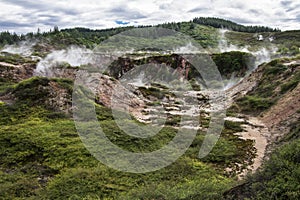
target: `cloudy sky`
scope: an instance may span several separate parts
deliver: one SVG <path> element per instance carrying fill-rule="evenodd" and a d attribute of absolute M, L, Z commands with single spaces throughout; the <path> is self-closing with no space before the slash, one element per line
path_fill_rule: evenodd
<path fill-rule="evenodd" d="M 245 25 L 264 25 L 272 27 L 277 27 L 283 30 L 292 29 L 300 29 L 300 0 L 196 0 L 134 0 L 130 1 L 120 0 L 60 0 L 55 1 L 51 0 L 0 0 L 0 31 L 8 30 L 12 32 L 23 33 L 35 31 L 39 28 L 43 31 L 47 31 L 56 25 L 60 28 L 81 27 L 85 27 L 97 29 L 131 25 L 153 25 L 165 22 L 182 21 L 188 21 L 196 17 L 205 16 L 225 18 Z"/>

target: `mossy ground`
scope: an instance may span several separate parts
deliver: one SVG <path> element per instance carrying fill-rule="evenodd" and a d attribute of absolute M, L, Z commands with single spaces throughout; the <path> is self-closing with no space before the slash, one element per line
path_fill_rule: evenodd
<path fill-rule="evenodd" d="M 44 107 L 30 104 L 26 101 L 21 101 L 12 105 L 0 104 L 0 121 L 1 125 L 0 132 L 0 192 L 3 199 L 188 199 L 192 198 L 201 199 L 222 199 L 222 193 L 234 185 L 234 178 L 224 174 L 224 168 L 234 163 L 243 161 L 250 144 L 245 143 L 230 133 L 241 130 L 240 125 L 235 123 L 227 124 L 219 141 L 209 156 L 202 160 L 197 159 L 198 152 L 206 133 L 199 132 L 189 150 L 180 158 L 168 167 L 157 171 L 144 174 L 135 174 L 116 171 L 100 163 L 88 152 L 77 133 L 74 123 L 71 117 L 59 112 L 55 112 Z M 160 148 L 174 137 L 176 130 L 170 127 L 166 127 L 157 135 L 148 140 L 132 138 L 119 129 L 113 119 L 110 109 L 97 105 L 96 110 L 99 121 L 107 136 L 114 143 L 126 149 L 134 152 L 143 151 L 152 151 Z M 32 79 L 19 84 L 15 89 L 28 84 L 44 84 L 45 79 Z M 70 87 L 67 81 L 57 80 L 67 87 Z M 133 119 L 125 123 L 137 123 Z"/>

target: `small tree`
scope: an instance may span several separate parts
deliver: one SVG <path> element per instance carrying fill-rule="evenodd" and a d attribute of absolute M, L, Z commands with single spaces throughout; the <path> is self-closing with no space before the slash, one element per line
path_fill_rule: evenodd
<path fill-rule="evenodd" d="M 57 25 L 55 25 L 54 28 L 54 32 L 59 32 L 59 29 Z"/>

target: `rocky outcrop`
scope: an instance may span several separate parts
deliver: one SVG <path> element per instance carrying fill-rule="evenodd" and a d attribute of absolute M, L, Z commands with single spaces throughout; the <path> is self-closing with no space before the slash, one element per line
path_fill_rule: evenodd
<path fill-rule="evenodd" d="M 86 73 L 86 71 L 79 71 L 77 75 L 76 82 L 76 86 L 86 88 L 94 93 L 96 103 L 103 105 L 107 107 L 120 110 L 127 111 L 131 113 L 134 113 L 138 116 L 145 104 L 143 97 L 136 94 L 134 88 L 129 88 L 122 84 L 117 80 L 113 78 L 103 74 L 99 73 Z"/>
<path fill-rule="evenodd" d="M 66 79 L 51 79 L 44 77 L 32 77 L 17 84 L 13 90 L 9 91 L 14 100 L 19 103 L 27 104 L 29 106 L 39 105 L 45 107 L 46 109 L 50 109 L 56 111 L 61 111 L 67 113 L 71 113 L 72 102 L 71 104 L 72 87 L 73 81 Z"/>
<path fill-rule="evenodd" d="M 58 82 L 56 81 L 50 81 L 48 85 L 48 88 L 46 88 L 49 92 L 48 100 L 47 98 L 45 101 L 45 105 L 47 105 L 51 108 L 58 111 L 62 111 L 66 113 L 71 113 L 72 108 L 71 101 L 71 90 L 68 88 L 66 88 Z"/>
<path fill-rule="evenodd" d="M 17 64 L 17 65 L 4 62 L 0 62 L 0 77 L 2 80 L 6 80 L 10 82 L 19 82 L 23 80 L 27 79 L 33 76 L 34 70 L 36 66 L 36 65 L 31 63 Z"/>

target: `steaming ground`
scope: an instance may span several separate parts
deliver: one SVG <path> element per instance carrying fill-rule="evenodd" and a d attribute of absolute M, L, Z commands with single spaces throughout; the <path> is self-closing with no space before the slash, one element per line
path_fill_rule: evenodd
<path fill-rule="evenodd" d="M 47 55 L 45 58 L 40 60 L 35 71 L 35 75 L 42 76 L 51 76 L 51 72 L 53 68 L 59 65 L 64 63 L 68 63 L 70 67 L 77 67 L 83 65 L 91 64 L 95 64 L 97 59 L 95 57 L 92 50 L 81 47 L 72 46 L 64 50 L 56 50 Z M 226 33 L 230 30 L 220 29 L 218 47 L 216 51 L 223 53 L 223 52 L 238 51 L 245 52 L 253 54 L 257 58 L 253 66 L 249 66 L 249 73 L 251 73 L 256 67 L 265 62 L 269 62 L 275 55 L 278 49 L 272 44 L 266 47 L 260 48 L 259 50 L 255 51 L 250 50 L 250 46 L 241 47 L 229 43 L 226 37 Z M 23 41 L 15 45 L 7 45 L 0 51 L 14 54 L 18 54 L 22 56 L 28 57 L 33 54 L 33 48 L 37 41 L 31 41 Z M 199 48 L 194 47 L 191 43 L 189 43 L 179 49 L 174 50 L 174 53 L 184 54 L 185 53 L 192 53 L 199 52 Z M 241 80 L 233 76 L 230 80 L 225 80 L 225 89 L 229 88 Z M 258 35 L 256 40 L 262 40 L 263 35 Z M 275 38 L 268 38 L 270 42 Z M 202 48 L 200 51 L 204 51 Z"/>
<path fill-rule="evenodd" d="M 27 41 L 23 41 L 19 43 L 14 45 L 5 45 L 1 52 L 5 52 L 13 54 L 18 54 L 22 56 L 27 56 L 25 57 L 31 56 L 33 52 L 32 47 L 37 43 L 35 42 Z"/>
<path fill-rule="evenodd" d="M 94 56 L 93 51 L 85 48 L 72 46 L 67 49 L 54 51 L 49 54 L 37 64 L 37 67 L 35 71 L 35 74 L 41 76 L 49 76 L 53 75 L 51 70 L 55 67 L 59 66 L 63 67 L 64 66 L 66 67 L 64 64 L 68 64 L 67 67 L 72 67 L 77 67 L 82 65 L 93 64 L 95 60 L 93 54 Z"/>
<path fill-rule="evenodd" d="M 53 69 L 58 66 L 61 67 L 76 67 L 89 64 L 95 65 L 100 63 L 101 65 L 102 60 L 97 57 L 92 50 L 81 47 L 72 46 L 67 49 L 63 50 L 56 50 L 47 55 L 44 59 L 40 60 L 35 71 L 35 75 L 42 76 L 46 76 L 51 77 Z M 227 30 L 222 29 L 220 32 L 220 39 L 218 44 L 218 48 L 212 51 L 222 52 L 239 51 L 253 54 L 256 58 L 255 63 L 248 67 L 248 71 L 247 74 L 249 74 L 261 64 L 265 62 L 269 62 L 276 55 L 277 49 L 274 45 L 270 43 L 271 46 L 263 47 L 255 51 L 251 50 L 250 46 L 240 47 L 229 43 L 226 37 Z M 25 43 L 20 43 L 19 48 L 16 46 L 6 46 L 2 51 L 13 53 L 18 53 L 24 55 L 29 55 L 32 47 L 35 43 Z M 195 51 L 199 52 L 198 48 L 194 47 L 191 43 L 186 44 L 186 45 L 179 49 L 174 50 L 174 53 L 184 54 L 185 53 L 195 53 Z M 224 90 L 226 90 L 238 83 L 241 79 L 233 75 L 229 80 L 224 80 Z M 261 36 L 257 36 L 257 40 L 261 40 Z M 140 80 L 134 80 L 140 84 Z"/>
<path fill-rule="evenodd" d="M 250 46 L 246 46 L 248 45 L 242 47 L 236 46 L 238 45 L 229 44 L 227 39 L 226 38 L 225 33 L 229 31 L 229 30 L 222 29 L 221 31 L 220 29 L 220 39 L 218 44 L 218 48 L 219 52 L 224 53 L 222 52 L 238 51 L 245 52 L 253 54 L 256 58 L 255 66 L 257 66 L 265 62 L 267 62 L 271 61 L 272 57 L 274 57 L 275 56 L 277 51 L 278 51 L 278 48 L 274 46 L 274 45 L 270 43 L 270 45 L 266 47 L 260 48 L 260 49 L 256 51 L 252 51 L 250 50 Z M 258 36 L 257 40 L 261 40 L 260 36 Z M 270 40 L 271 41 L 272 37 Z"/>
<path fill-rule="evenodd" d="M 248 75 L 260 65 L 266 62 L 270 62 L 275 56 L 278 49 L 277 47 L 270 43 L 271 44 L 267 47 L 263 47 L 256 51 L 254 51 L 250 50 L 250 46 L 245 45 L 247 46 L 240 47 L 236 45 L 232 44 L 229 44 L 225 34 L 230 30 L 222 29 L 221 29 L 219 34 L 218 51 L 222 53 L 226 52 L 235 51 L 250 53 L 256 57 L 255 62 L 252 66 L 248 66 L 249 71 L 245 73 Z M 232 87 L 242 80 L 244 78 L 238 78 L 233 75 L 229 80 L 224 80 L 224 86 L 225 84 L 224 90 L 226 90 Z M 263 40 L 262 35 L 259 35 L 256 39 L 260 41 Z M 271 37 L 269 40 L 271 42 L 275 39 Z"/>

